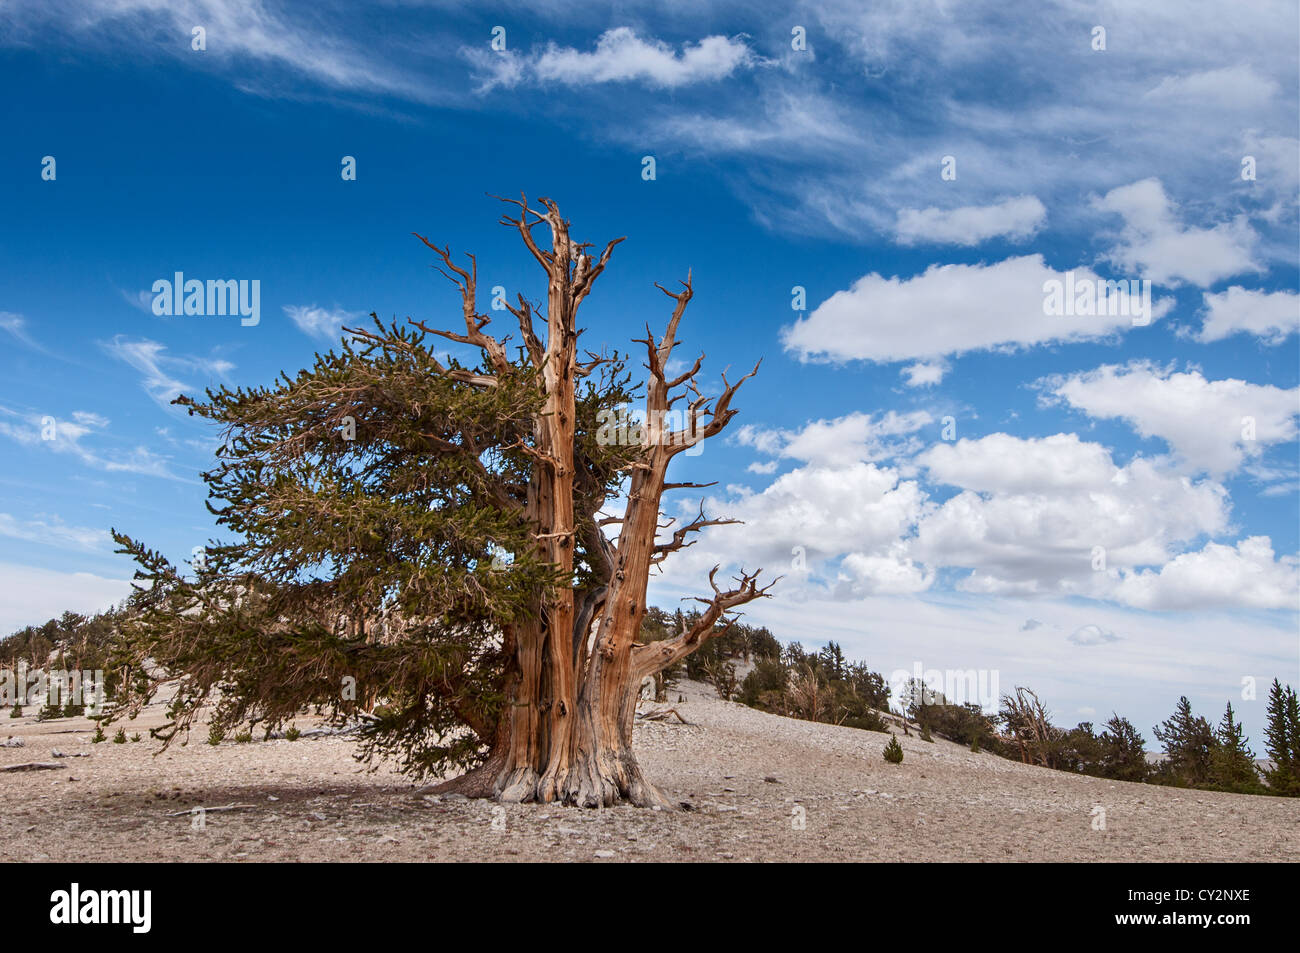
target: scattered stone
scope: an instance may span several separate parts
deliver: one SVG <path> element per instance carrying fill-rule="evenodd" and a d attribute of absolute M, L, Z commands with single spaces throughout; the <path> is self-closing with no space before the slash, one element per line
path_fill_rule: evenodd
<path fill-rule="evenodd" d="M 615 856 L 615 852 L 611 850 L 598 850 L 594 852 L 594 857 L 599 858 L 611 858 Z"/>

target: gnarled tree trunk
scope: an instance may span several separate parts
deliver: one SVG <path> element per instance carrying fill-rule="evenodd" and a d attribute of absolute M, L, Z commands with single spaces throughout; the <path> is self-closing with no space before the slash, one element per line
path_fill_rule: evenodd
<path fill-rule="evenodd" d="M 577 310 L 621 239 L 610 241 L 595 262 L 569 236 L 569 226 L 551 201 L 543 199 L 544 214 L 519 201 L 519 218 L 504 217 L 548 275 L 545 341 L 536 335 L 533 310 L 522 294 L 509 310 L 517 317 L 525 348 L 544 388 L 545 404 L 535 420 L 532 446 L 521 448 L 536 461 L 523 511 L 536 530 L 538 553 L 572 579 L 577 542 L 582 541 L 598 582 L 584 590 L 566 584 L 539 594 L 535 618 L 504 633 L 507 656 L 506 702 L 492 736 L 482 739 L 490 751 L 481 766 L 440 786 L 440 790 L 517 802 L 553 801 L 588 807 L 609 806 L 623 801 L 642 806 L 674 807 L 643 775 L 631 747 L 636 703 L 641 681 L 679 660 L 728 627 L 727 610 L 765 595 L 755 572 L 742 574 L 731 589 L 720 589 L 711 573 L 712 596 L 697 599 L 707 606 L 698 620 L 671 639 L 647 645 L 638 644 L 650 571 L 669 554 L 687 545 L 688 534 L 725 521 L 699 516 L 659 542 L 662 497 L 666 490 L 698 485 L 666 483 L 668 463 L 679 452 L 722 431 L 736 412 L 729 405 L 737 389 L 754 371 L 726 387 L 716 400 L 703 397 L 694 383 L 702 358 L 687 372 L 670 380 L 665 369 L 676 343 L 677 327 L 693 294 L 689 275 L 680 292 L 663 291 L 676 304 L 664 335 L 656 342 L 647 327 L 646 422 L 631 470 L 628 503 L 621 519 L 602 519 L 598 508 L 577 512 L 574 495 L 582 464 L 576 457 L 576 383 L 605 359 L 577 360 Z M 506 373 L 508 363 L 503 343 L 482 332 L 490 319 L 476 310 L 476 268 L 465 271 L 452 263 L 449 251 L 426 242 L 455 275 L 462 294 L 466 333 L 432 332 L 481 348 L 498 373 Z M 667 430 L 664 418 L 675 402 L 688 398 L 688 423 L 682 430 Z M 551 248 L 540 249 L 531 232 L 541 223 L 550 227 Z M 616 541 L 605 538 L 603 523 L 621 523 Z M 492 387 L 492 377 L 479 377 L 470 382 Z"/>

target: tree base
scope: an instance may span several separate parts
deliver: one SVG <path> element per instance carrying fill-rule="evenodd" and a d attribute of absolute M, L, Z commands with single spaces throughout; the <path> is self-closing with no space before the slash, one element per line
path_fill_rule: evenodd
<path fill-rule="evenodd" d="M 439 795 L 458 794 L 471 798 L 492 800 L 504 803 L 550 803 L 596 809 L 622 805 L 671 811 L 679 810 L 681 805 L 671 800 L 645 777 L 634 759 L 609 754 L 571 767 L 563 780 L 540 776 L 533 768 L 515 768 L 507 772 L 490 760 L 460 776 L 443 781 L 432 787 L 431 793 Z"/>

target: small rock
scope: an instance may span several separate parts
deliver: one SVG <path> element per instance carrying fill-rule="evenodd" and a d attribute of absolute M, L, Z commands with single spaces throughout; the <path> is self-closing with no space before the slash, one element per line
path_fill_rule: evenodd
<path fill-rule="evenodd" d="M 777 784 L 782 783 L 774 776 L 769 775 L 764 778 L 765 783 Z"/>
<path fill-rule="evenodd" d="M 611 850 L 598 850 L 594 852 L 594 857 L 599 858 L 611 858 L 615 856 L 615 852 Z"/>
<path fill-rule="evenodd" d="M 25 743 L 24 739 L 20 737 L 9 737 L 4 742 L 0 742 L 0 747 L 15 748 L 25 747 Z"/>

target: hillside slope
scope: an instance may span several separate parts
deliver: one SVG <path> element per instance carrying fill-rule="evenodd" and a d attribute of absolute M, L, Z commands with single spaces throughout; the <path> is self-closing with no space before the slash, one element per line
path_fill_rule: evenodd
<path fill-rule="evenodd" d="M 1 774 L 0 832 L 15 859 L 79 861 L 122 860 L 610 860 L 1153 861 L 1175 860 L 1300 861 L 1300 801 L 1173 789 L 1075 776 L 1019 764 L 948 743 L 901 736 L 906 761 L 897 766 L 883 762 L 884 734 L 790 720 L 722 702 L 690 683 L 671 694 L 690 725 L 639 723 L 635 742 L 653 780 L 693 810 L 669 814 L 627 808 L 587 811 L 536 805 L 500 805 L 428 796 L 385 767 L 371 774 L 352 760 L 353 743 L 338 737 L 209 746 L 196 730 L 188 745 L 154 757 L 156 742 L 89 744 L 90 724 L 81 719 L 36 723 L 32 717 L 0 721 L 0 734 L 22 737 L 25 747 L 0 747 L 0 765 L 52 760 L 51 749 L 91 756 L 62 758 L 65 769 Z M 232 805 L 247 806 L 206 816 L 204 830 L 195 830 L 187 808 Z M 149 710 L 127 732 L 160 722 L 161 711 Z M 1105 830 L 1093 829 L 1097 806 L 1105 810 Z"/>

